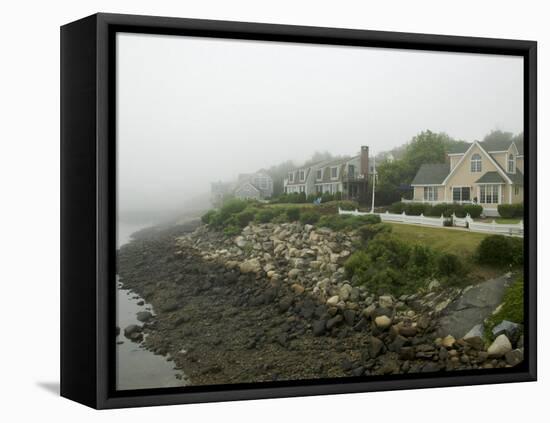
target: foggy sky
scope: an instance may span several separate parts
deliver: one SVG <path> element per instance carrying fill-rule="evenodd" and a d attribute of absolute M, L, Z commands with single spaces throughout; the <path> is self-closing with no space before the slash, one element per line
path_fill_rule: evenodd
<path fill-rule="evenodd" d="M 139 208 L 172 208 L 192 201 L 193 197 L 209 192 L 211 182 L 235 178 L 239 174 L 269 167 L 286 160 L 305 161 L 316 151 L 327 151 L 336 155 L 357 154 L 361 145 L 370 145 L 371 155 L 401 145 L 423 130 L 445 132 L 455 138 L 473 142 L 495 128 L 516 133 L 523 130 L 523 63 L 521 57 L 448 53 L 199 38 L 134 34 L 119 34 L 117 38 L 117 133 L 119 210 L 129 210 Z"/>

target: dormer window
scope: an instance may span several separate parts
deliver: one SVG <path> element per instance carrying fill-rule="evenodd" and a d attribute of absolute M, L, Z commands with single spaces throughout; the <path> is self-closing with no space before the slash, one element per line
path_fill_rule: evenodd
<path fill-rule="evenodd" d="M 509 154 L 508 157 L 508 173 L 515 173 L 516 166 L 514 154 Z"/>
<path fill-rule="evenodd" d="M 293 183 L 294 181 L 294 172 L 290 172 L 288 175 L 288 179 L 290 183 Z"/>
<path fill-rule="evenodd" d="M 337 179 L 338 177 L 338 167 L 331 167 L 331 179 Z"/>
<path fill-rule="evenodd" d="M 350 178 L 354 178 L 355 176 L 355 166 L 353 165 L 348 165 L 348 175 Z"/>
<path fill-rule="evenodd" d="M 316 172 L 316 180 L 320 181 L 321 179 L 322 181 L 322 169 L 318 169 Z"/>
<path fill-rule="evenodd" d="M 471 158 L 471 172 L 474 173 L 481 172 L 482 170 L 481 156 L 480 155 L 476 153 L 477 154 L 473 154 Z"/>
<path fill-rule="evenodd" d="M 305 172 L 304 170 L 300 170 L 299 173 L 299 180 L 303 182 L 305 179 Z"/>

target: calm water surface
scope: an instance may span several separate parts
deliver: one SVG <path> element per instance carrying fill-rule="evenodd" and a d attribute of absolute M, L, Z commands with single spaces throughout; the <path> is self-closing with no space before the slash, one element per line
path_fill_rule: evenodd
<path fill-rule="evenodd" d="M 141 324 L 136 317 L 137 312 L 146 310 L 155 313 L 151 305 L 146 303 L 141 306 L 137 304 L 141 299 L 134 293 L 122 288 L 119 283 L 119 288 L 117 292 L 117 326 L 121 328 L 121 332 L 117 339 L 117 390 L 183 386 L 187 384 L 184 375 L 175 369 L 173 363 L 162 356 L 156 355 L 124 337 L 124 328 L 131 324 Z M 131 240 L 131 234 L 151 224 L 129 224 L 119 221 L 118 246 L 123 245 Z"/>

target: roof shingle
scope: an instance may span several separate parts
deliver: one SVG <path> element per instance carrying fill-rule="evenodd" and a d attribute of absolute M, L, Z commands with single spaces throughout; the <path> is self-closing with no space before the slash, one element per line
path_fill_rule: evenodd
<path fill-rule="evenodd" d="M 441 184 L 445 179 L 450 172 L 450 168 L 448 163 L 443 164 L 423 164 L 418 171 L 415 177 L 411 183 L 411 185 L 424 185 Z"/>

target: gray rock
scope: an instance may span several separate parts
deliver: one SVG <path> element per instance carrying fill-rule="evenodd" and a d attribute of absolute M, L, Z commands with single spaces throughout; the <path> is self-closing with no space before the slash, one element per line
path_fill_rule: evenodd
<path fill-rule="evenodd" d="M 326 329 L 326 321 L 324 320 L 319 320 L 315 322 L 314 321 L 312 328 L 314 337 L 315 336 L 321 336 L 325 333 Z"/>
<path fill-rule="evenodd" d="M 338 314 L 337 315 L 330 319 L 326 322 L 326 326 L 327 330 L 331 330 L 332 328 L 336 326 L 343 321 L 343 319 L 342 315 Z"/>
<path fill-rule="evenodd" d="M 355 310 L 347 309 L 345 311 L 344 309 L 343 315 L 344 319 L 348 325 L 353 326 L 355 320 L 356 314 Z"/>
<path fill-rule="evenodd" d="M 367 350 L 370 358 L 375 358 L 382 353 L 383 347 L 384 349 L 384 344 L 379 338 L 372 336 L 368 337 Z"/>
<path fill-rule="evenodd" d="M 484 333 L 484 329 L 483 324 L 477 324 L 469 330 L 463 338 L 465 342 L 466 342 L 471 346 L 479 350 L 483 349 L 484 345 L 484 339 L 483 341 Z"/>
<path fill-rule="evenodd" d="M 127 336 L 125 337 L 130 338 L 133 334 L 140 333 L 141 333 L 142 329 L 142 327 L 138 325 L 134 324 L 131 324 L 124 329 L 124 336 Z"/>
<path fill-rule="evenodd" d="M 522 325 L 510 321 L 504 320 L 501 322 L 492 329 L 492 333 L 494 337 L 496 337 L 501 334 L 505 334 L 512 343 L 516 343 L 520 336 L 523 329 Z"/>
<path fill-rule="evenodd" d="M 137 314 L 137 320 L 141 322 L 148 322 L 153 316 L 151 312 L 147 311 L 139 311 Z"/>
<path fill-rule="evenodd" d="M 524 358 L 524 354 L 522 349 L 516 349 L 508 352 L 505 355 L 506 362 L 511 366 L 514 366 L 522 362 Z"/>

